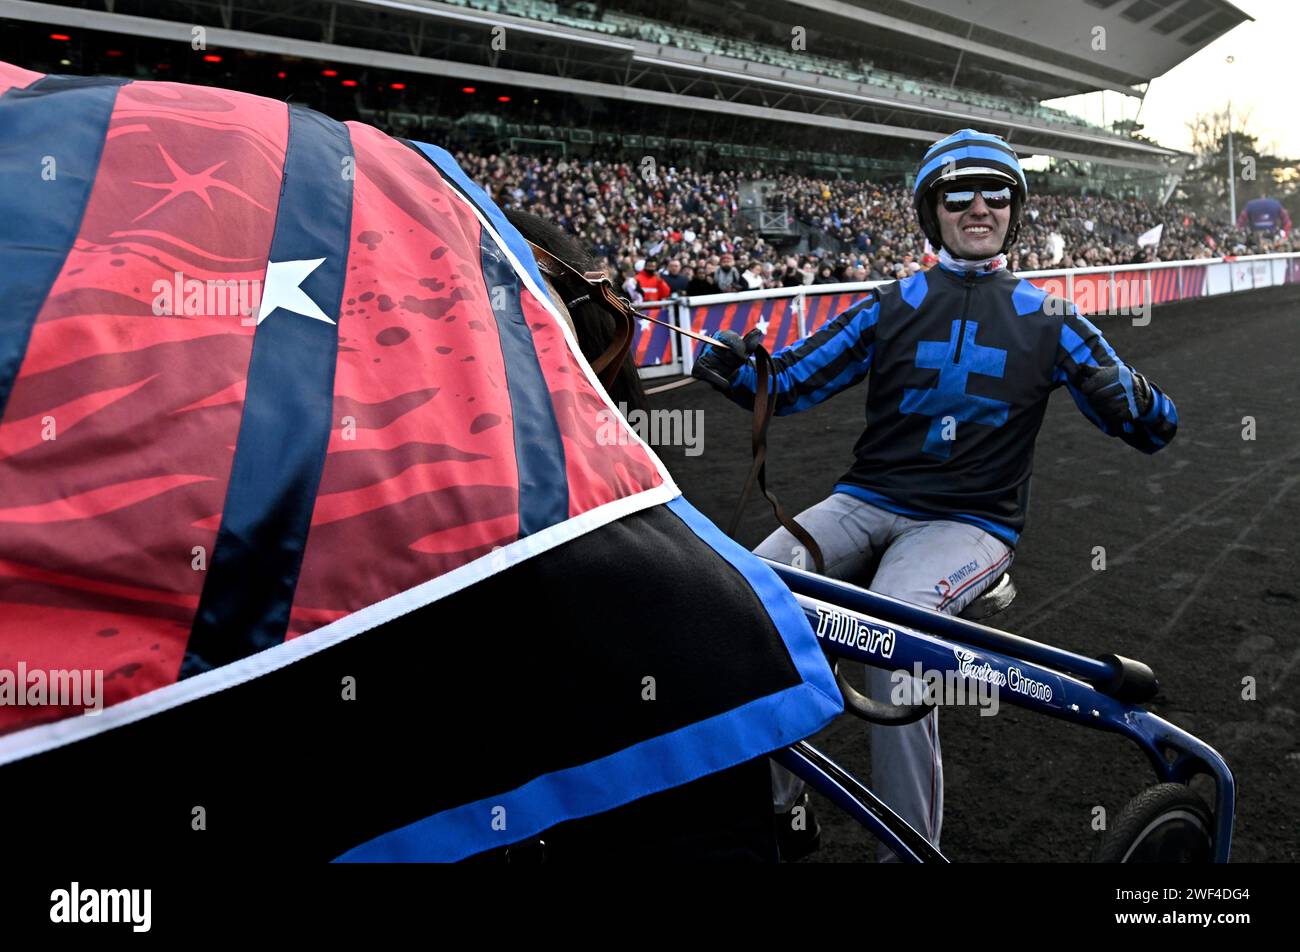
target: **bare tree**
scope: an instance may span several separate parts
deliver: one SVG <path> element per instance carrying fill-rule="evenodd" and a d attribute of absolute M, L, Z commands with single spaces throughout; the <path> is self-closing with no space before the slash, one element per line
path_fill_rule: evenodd
<path fill-rule="evenodd" d="M 1251 111 L 1246 111 L 1231 114 L 1233 162 L 1238 208 L 1252 198 L 1264 196 L 1273 197 L 1289 203 L 1295 200 L 1300 179 L 1300 162 L 1272 154 L 1261 147 L 1257 135 L 1250 130 Z M 1188 198 L 1220 217 L 1227 218 L 1229 203 L 1228 175 L 1229 171 L 1228 149 L 1229 115 L 1226 110 L 1199 114 L 1187 124 L 1191 134 L 1195 163 L 1181 185 Z"/>

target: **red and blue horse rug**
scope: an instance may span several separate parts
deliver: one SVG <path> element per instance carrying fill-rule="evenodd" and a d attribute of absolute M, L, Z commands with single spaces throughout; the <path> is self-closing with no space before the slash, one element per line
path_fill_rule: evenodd
<path fill-rule="evenodd" d="M 774 575 L 685 502 L 659 458 L 629 428 L 626 439 L 600 438 L 615 411 L 550 299 L 526 242 L 446 152 L 255 95 L 166 83 L 46 76 L 0 63 L 0 671 L 0 776 L 5 804 L 34 842 L 127 852 L 362 860 L 457 860 L 724 770 L 816 732 L 841 709 L 834 681 L 795 602 Z"/>

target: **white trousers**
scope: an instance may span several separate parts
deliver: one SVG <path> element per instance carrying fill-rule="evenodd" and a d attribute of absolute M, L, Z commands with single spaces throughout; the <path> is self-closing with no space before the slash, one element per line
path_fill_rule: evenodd
<path fill-rule="evenodd" d="M 843 493 L 836 493 L 795 517 L 797 522 L 812 535 L 822 550 L 827 576 L 864 585 L 863 575 L 879 555 L 879 564 L 866 589 L 918 605 L 956 615 L 1009 567 L 1014 551 L 1000 539 L 978 527 L 962 522 L 913 519 L 890 512 Z M 901 726 L 870 725 L 873 792 L 938 848 L 942 820 L 943 782 L 936 710 L 919 721 Z M 783 527 L 768 537 L 754 553 L 790 565 L 804 547 Z M 803 792 L 803 781 L 773 764 L 774 809 L 778 812 L 790 811 Z M 866 690 L 874 700 L 890 704 L 893 672 L 868 666 Z M 893 859 L 892 852 L 881 847 L 879 859 Z M 913 690 L 921 691 L 920 680 L 911 678 Z M 804 567 L 812 568 L 805 553 Z"/>

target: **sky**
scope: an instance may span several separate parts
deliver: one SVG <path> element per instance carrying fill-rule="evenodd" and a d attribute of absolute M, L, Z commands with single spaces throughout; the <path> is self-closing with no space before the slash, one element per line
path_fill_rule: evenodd
<path fill-rule="evenodd" d="M 1231 0 L 1237 8 L 1255 18 L 1236 27 L 1165 74 L 1152 80 L 1138 120 L 1144 124 L 1143 134 L 1173 148 L 1190 149 L 1190 135 L 1185 123 L 1199 113 L 1222 111 L 1231 99 L 1234 116 L 1244 116 L 1247 130 L 1256 135 L 1264 149 L 1300 160 L 1300 107 L 1297 103 L 1296 79 L 1300 56 L 1300 3 L 1295 0 Z M 1105 120 L 1108 124 L 1118 118 L 1132 118 L 1137 114 L 1138 100 L 1107 91 L 1104 95 Z M 1100 122 L 1103 93 L 1051 102 Z M 1234 128 L 1241 129 L 1241 119 L 1234 120 Z"/>

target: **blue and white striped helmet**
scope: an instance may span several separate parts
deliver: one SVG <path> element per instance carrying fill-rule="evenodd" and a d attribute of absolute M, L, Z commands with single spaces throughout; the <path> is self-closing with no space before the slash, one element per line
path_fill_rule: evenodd
<path fill-rule="evenodd" d="M 929 147 L 920 165 L 914 185 L 914 208 L 923 232 L 935 248 L 941 247 L 942 243 L 932 196 L 936 187 L 964 178 L 994 179 L 1004 181 L 1012 187 L 1013 198 L 1010 224 L 1001 250 L 1005 252 L 1016 240 L 1020 226 L 1020 214 L 1028 194 L 1027 180 L 1016 154 L 1001 137 L 971 129 L 962 129 L 936 142 Z"/>

